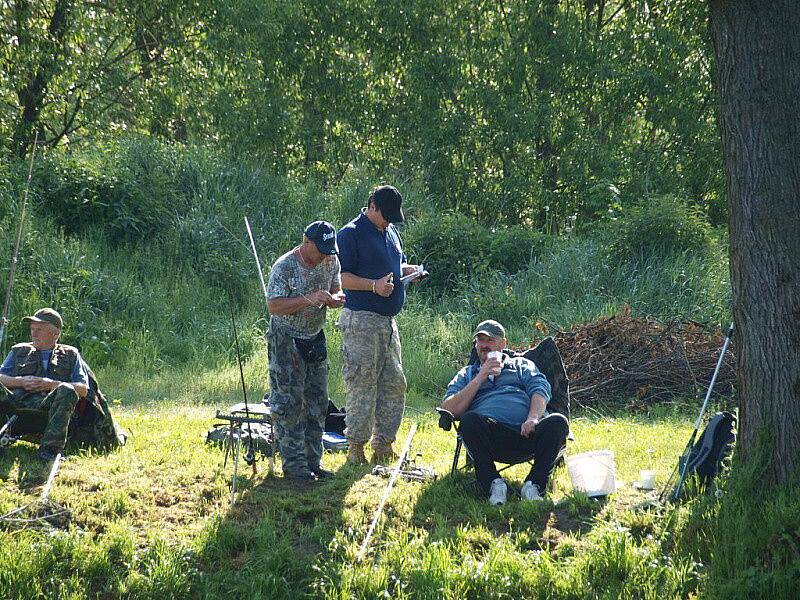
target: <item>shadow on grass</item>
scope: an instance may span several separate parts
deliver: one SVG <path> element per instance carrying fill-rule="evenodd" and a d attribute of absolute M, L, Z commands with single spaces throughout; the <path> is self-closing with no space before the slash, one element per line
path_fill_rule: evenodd
<path fill-rule="evenodd" d="M 209 597 L 262 597 L 277 598 L 302 596 L 309 593 L 309 587 L 316 573 L 314 566 L 326 552 L 336 532 L 343 527 L 343 506 L 352 486 L 368 472 L 368 468 L 342 467 L 332 479 L 309 483 L 287 480 L 278 475 L 268 476 L 254 482 L 243 476 L 248 466 L 240 463 L 239 491 L 235 504 L 207 528 L 198 550 L 199 588 L 196 592 Z M 259 464 L 266 470 L 266 461 Z"/>
<path fill-rule="evenodd" d="M 592 500 L 581 494 L 572 494 L 553 500 L 549 497 L 542 502 L 525 502 L 520 499 L 521 484 L 511 477 L 507 478 L 509 488 L 507 504 L 500 506 L 491 506 L 480 491 L 472 472 L 460 472 L 455 475 L 449 473 L 426 487 L 419 497 L 414 512 L 414 524 L 429 531 L 429 542 L 452 540 L 463 536 L 463 529 L 478 526 L 486 529 L 494 536 L 505 536 L 525 531 L 533 542 L 532 547 L 519 550 L 556 550 L 561 538 L 568 535 L 583 536 L 593 528 L 596 522 L 595 517 L 603 508 L 605 501 Z"/>

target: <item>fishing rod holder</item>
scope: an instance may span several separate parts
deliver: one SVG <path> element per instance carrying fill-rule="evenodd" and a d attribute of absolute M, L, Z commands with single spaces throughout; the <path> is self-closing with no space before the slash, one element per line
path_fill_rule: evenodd
<path fill-rule="evenodd" d="M 228 455 L 232 454 L 236 458 L 240 450 L 243 438 L 250 436 L 249 427 L 256 426 L 257 430 L 257 437 L 261 440 L 266 439 L 269 446 L 268 450 L 261 448 L 260 453 L 270 456 L 274 451 L 275 444 L 274 433 L 271 420 L 271 411 L 269 406 L 261 403 L 245 407 L 244 402 L 233 406 L 228 412 L 216 411 L 215 418 L 227 423 L 228 431 L 225 443 L 225 458 L 223 468 L 227 465 Z M 250 465 L 254 465 L 257 460 L 257 451 L 249 444 L 244 457 L 245 462 Z"/>

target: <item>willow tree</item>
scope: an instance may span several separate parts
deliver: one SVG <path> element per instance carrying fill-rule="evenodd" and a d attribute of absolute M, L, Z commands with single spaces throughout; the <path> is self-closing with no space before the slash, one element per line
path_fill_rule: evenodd
<path fill-rule="evenodd" d="M 737 330 L 738 384 L 740 408 L 740 447 L 745 458 L 751 455 L 759 430 L 772 434 L 772 476 L 779 483 L 798 473 L 800 464 L 800 39 L 795 28 L 800 20 L 800 4 L 794 0 L 710 0 L 711 28 L 716 56 L 716 77 L 720 102 L 719 117 L 727 176 L 730 222 L 730 264 L 733 292 L 733 311 Z"/>

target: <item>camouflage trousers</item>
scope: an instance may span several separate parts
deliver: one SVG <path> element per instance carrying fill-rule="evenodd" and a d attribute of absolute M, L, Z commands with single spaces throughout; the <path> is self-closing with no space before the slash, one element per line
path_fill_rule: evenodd
<path fill-rule="evenodd" d="M 14 409 L 21 409 L 36 410 L 48 413 L 48 421 L 42 437 L 41 445 L 56 451 L 61 451 L 65 448 L 70 420 L 79 399 L 77 393 L 70 384 L 61 384 L 48 394 L 40 393 L 32 393 L 16 397 L 6 388 L 0 384 L 0 402 L 9 403 Z M 10 415 L 3 415 L 3 422 L 8 419 Z"/>
<path fill-rule="evenodd" d="M 270 403 L 278 446 L 281 455 L 284 472 L 295 475 L 319 466 L 322 453 L 322 436 L 328 404 L 328 359 L 315 363 L 310 363 L 303 360 L 299 354 L 292 337 L 272 328 L 267 334 L 269 363 Z"/>
<path fill-rule="evenodd" d="M 343 376 L 346 389 L 346 435 L 354 443 L 364 443 L 372 437 L 372 446 L 389 444 L 394 441 L 402 418 L 406 385 L 406 379 L 403 373 L 399 332 L 394 318 L 367 311 L 352 311 L 344 308 L 339 321 L 343 343 Z"/>

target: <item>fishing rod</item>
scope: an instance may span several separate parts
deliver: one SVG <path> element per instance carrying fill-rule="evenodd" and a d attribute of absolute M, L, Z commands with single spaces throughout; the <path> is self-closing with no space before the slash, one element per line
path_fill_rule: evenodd
<path fill-rule="evenodd" d="M 721 367 L 734 330 L 734 325 L 732 322 L 727 331 L 722 349 L 699 415 L 697 419 L 689 441 L 678 463 L 678 467 L 681 472 L 677 483 L 673 491 L 670 495 L 670 500 L 677 500 L 680 495 L 688 473 L 689 467 L 689 457 L 694 447 L 697 435 L 713 389 Z"/>
<path fill-rule="evenodd" d="M 32 177 L 32 170 L 34 162 L 35 151 L 38 143 L 38 130 L 35 135 L 35 138 L 31 155 L 27 179 L 23 195 L 23 201 L 16 233 L 16 236 L 9 273 L 5 299 L 2 315 L 0 318 L 0 352 L 2 352 L 5 340 L 6 327 L 10 310 L 10 306 L 16 268 L 18 260 L 18 255 L 21 242 L 23 227 Z"/>
<path fill-rule="evenodd" d="M 43 525 L 52 525 L 51 521 L 55 521 L 59 517 L 69 514 L 69 510 L 58 503 L 50 500 L 49 496 L 63 461 L 63 454 L 59 452 L 56 456 L 51 466 L 48 477 L 38 498 L 29 503 L 14 509 L 0 516 L 0 523 L 11 525 L 24 528 L 36 524 Z"/>
<path fill-rule="evenodd" d="M 252 253 L 256 262 L 257 270 L 262 291 L 267 310 L 269 312 L 268 295 L 266 285 L 263 274 L 261 263 L 258 255 L 251 228 L 248 218 L 245 215 L 244 219 L 248 235 Z M 272 418 L 270 406 L 270 435 L 273 447 L 269 455 L 269 474 L 274 473 L 275 435 L 274 422 Z"/>
<path fill-rule="evenodd" d="M 248 450 L 245 456 L 245 462 L 252 466 L 254 476 L 256 472 L 256 458 L 254 450 L 251 425 L 251 421 L 242 361 L 233 307 L 233 303 L 231 300 L 231 319 L 235 345 L 242 389 L 243 394 L 248 434 Z M 238 465 L 238 458 L 239 454 L 238 449 L 241 442 L 241 423 L 236 440 L 237 447 L 234 456 L 234 470 L 232 483 L 232 487 L 231 505 L 235 500 Z"/>
<path fill-rule="evenodd" d="M 402 451 L 395 466 L 376 512 L 361 546 L 356 562 L 362 561 L 366 554 L 373 534 L 382 513 L 384 507 L 391 493 L 393 486 L 401 472 L 406 461 L 407 456 L 410 450 L 411 443 L 417 428 L 417 423 L 414 421 L 408 434 Z"/>

